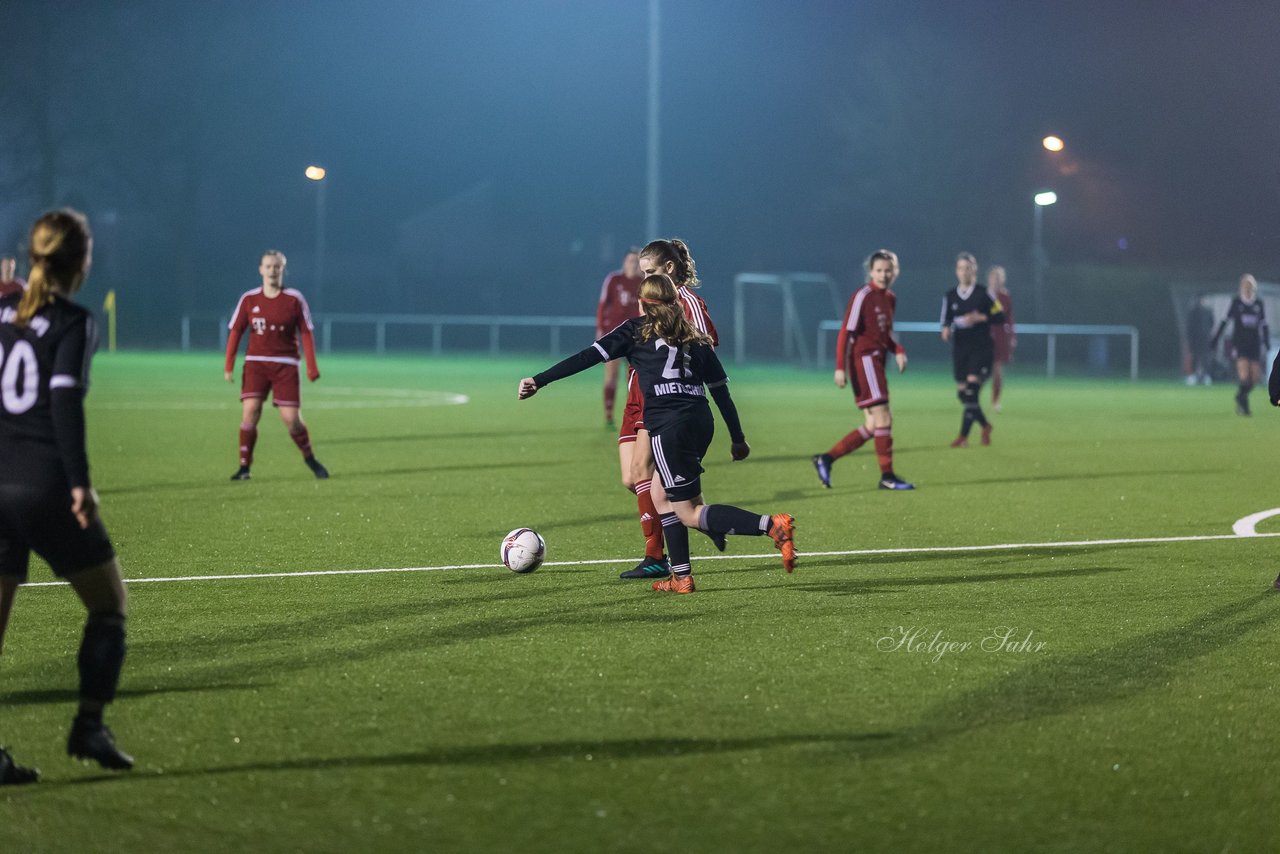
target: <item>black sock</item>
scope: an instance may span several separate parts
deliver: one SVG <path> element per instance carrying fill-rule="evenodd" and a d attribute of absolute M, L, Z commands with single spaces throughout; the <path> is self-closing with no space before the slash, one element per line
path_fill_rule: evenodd
<path fill-rule="evenodd" d="M 78 656 L 81 699 L 101 703 L 109 703 L 114 699 L 126 651 L 125 636 L 125 617 L 118 612 L 92 613 L 88 616 Z M 101 721 L 100 709 L 96 716 Z"/>
<path fill-rule="evenodd" d="M 761 530 L 763 516 L 731 505 L 705 505 L 702 511 L 700 525 L 707 530 L 725 534 L 756 536 L 764 535 L 767 529 Z"/>
<path fill-rule="evenodd" d="M 680 521 L 675 513 L 666 513 L 661 515 L 661 521 L 669 560 L 674 574 L 678 576 L 686 576 L 691 573 L 688 530 Z"/>
<path fill-rule="evenodd" d="M 988 426 L 988 422 L 982 410 L 980 403 L 980 391 L 981 387 L 980 383 L 974 382 L 969 382 L 966 388 L 967 396 L 973 412 L 973 420 L 983 427 Z"/>

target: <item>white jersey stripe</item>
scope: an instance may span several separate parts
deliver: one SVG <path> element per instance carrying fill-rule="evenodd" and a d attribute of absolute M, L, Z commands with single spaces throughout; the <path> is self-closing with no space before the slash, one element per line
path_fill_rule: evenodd
<path fill-rule="evenodd" d="M 852 332 L 856 329 L 860 314 L 862 305 L 869 290 L 868 286 L 865 286 L 856 292 L 853 305 L 849 313 L 846 325 L 846 330 Z"/>
<path fill-rule="evenodd" d="M 245 361 L 269 362 L 299 366 L 300 360 L 296 358 L 248 355 L 245 355 Z"/>
<path fill-rule="evenodd" d="M 598 342 L 593 342 L 593 346 L 597 352 L 599 352 L 602 357 L 605 361 L 609 361 L 609 354 L 603 349 Z"/>
<path fill-rule="evenodd" d="M 49 389 L 68 388 L 74 388 L 79 386 L 79 381 L 75 376 L 66 374 L 56 374 L 51 377 L 49 385 Z"/>
<path fill-rule="evenodd" d="M 661 435 L 651 435 L 651 445 L 656 467 L 659 471 L 662 481 L 665 487 L 670 488 L 675 485 L 668 465 L 665 458 L 662 448 Z"/>
<path fill-rule="evenodd" d="M 878 385 L 874 361 L 870 355 L 863 355 L 862 360 L 864 372 L 866 378 L 869 386 L 870 398 L 875 399 L 879 398 L 883 395 Z"/>

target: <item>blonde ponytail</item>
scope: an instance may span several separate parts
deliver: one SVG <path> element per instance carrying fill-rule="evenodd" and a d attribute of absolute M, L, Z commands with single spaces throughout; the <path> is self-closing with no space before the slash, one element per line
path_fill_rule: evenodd
<path fill-rule="evenodd" d="M 33 225 L 29 240 L 31 267 L 27 288 L 20 299 L 15 324 L 23 328 L 45 306 L 51 303 L 58 294 L 69 296 L 75 293 L 84 282 L 92 241 L 92 237 L 87 220 L 80 212 L 68 208 L 43 214 Z"/>

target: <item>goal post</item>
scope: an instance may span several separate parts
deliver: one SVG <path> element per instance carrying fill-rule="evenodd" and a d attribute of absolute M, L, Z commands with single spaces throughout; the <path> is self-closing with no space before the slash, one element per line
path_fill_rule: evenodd
<path fill-rule="evenodd" d="M 746 272 L 735 275 L 733 294 L 733 350 L 735 363 L 743 363 L 748 357 L 749 344 L 754 344 L 762 357 L 810 366 L 820 362 L 823 355 L 810 349 L 811 331 L 816 323 L 841 314 L 843 305 L 839 298 L 835 281 L 826 274 L 802 272 L 767 273 Z"/>

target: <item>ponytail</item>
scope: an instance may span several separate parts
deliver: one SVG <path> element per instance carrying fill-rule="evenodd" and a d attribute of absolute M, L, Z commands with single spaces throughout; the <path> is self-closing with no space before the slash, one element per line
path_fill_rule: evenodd
<path fill-rule="evenodd" d="M 15 324 L 24 328 L 36 314 L 59 294 L 69 296 L 75 293 L 83 283 L 86 274 L 92 238 L 87 219 L 77 211 L 68 208 L 43 214 L 33 225 L 29 240 L 31 267 L 28 284 L 19 302 Z"/>
<path fill-rule="evenodd" d="M 692 326 L 678 300 L 677 288 L 671 278 L 664 274 L 655 274 L 645 278 L 640 289 L 640 301 L 645 319 L 639 334 L 640 342 L 646 342 L 661 339 L 676 347 L 699 343 L 712 344 L 711 339 Z"/>
<path fill-rule="evenodd" d="M 687 244 L 679 238 L 673 238 L 669 240 L 661 239 L 655 240 L 646 245 L 640 252 L 641 258 L 648 257 L 656 259 L 661 266 L 669 262 L 674 266 L 671 278 L 678 287 L 697 288 L 700 284 L 696 271 L 696 267 Z"/>

